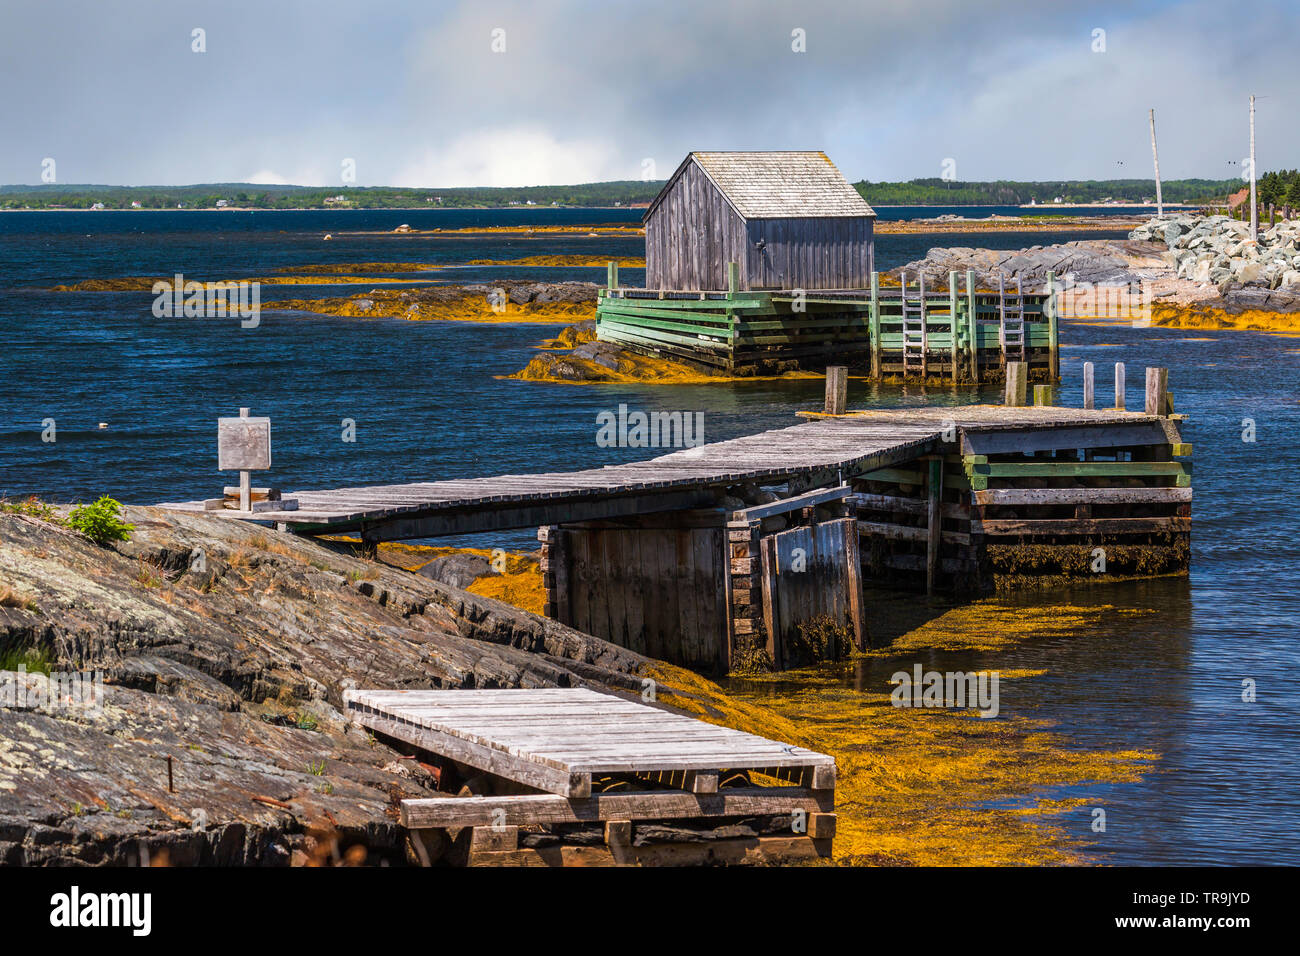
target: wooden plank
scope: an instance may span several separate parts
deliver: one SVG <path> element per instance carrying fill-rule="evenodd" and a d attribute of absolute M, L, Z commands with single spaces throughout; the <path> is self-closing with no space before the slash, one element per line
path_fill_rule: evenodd
<path fill-rule="evenodd" d="M 806 836 L 779 837 L 763 836 L 714 840 L 697 843 L 667 843 L 625 847 L 560 845 L 546 848 L 496 852 L 475 852 L 469 858 L 469 866 L 520 866 L 543 867 L 584 866 L 687 866 L 780 864 L 831 857 L 832 840 L 816 840 Z"/>
<path fill-rule="evenodd" d="M 1192 501 L 1192 489 L 1187 487 L 1117 488 L 1104 487 L 1100 488 L 994 489 L 973 492 L 975 503 L 981 505 L 1059 505 L 1145 503 L 1184 503 Z"/>
<path fill-rule="evenodd" d="M 572 774 L 461 739 L 454 736 L 367 714 L 361 714 L 356 718 L 362 726 L 478 769 L 564 797 L 590 796 L 590 774 Z"/>
<path fill-rule="evenodd" d="M 1120 534 L 1166 532 L 1186 533 L 1191 531 L 1191 519 L 1187 517 L 1142 517 L 1136 518 L 1053 519 L 1002 519 L 972 520 L 972 534 L 999 535 L 1066 534 Z"/>
<path fill-rule="evenodd" d="M 995 462 L 972 465 L 966 469 L 968 474 L 989 477 L 1016 478 L 1033 477 L 1135 477 L 1190 476 L 1192 463 L 1180 461 L 1122 461 L 1116 462 L 1094 461 L 1083 462 L 1069 461 L 1049 462 Z"/>

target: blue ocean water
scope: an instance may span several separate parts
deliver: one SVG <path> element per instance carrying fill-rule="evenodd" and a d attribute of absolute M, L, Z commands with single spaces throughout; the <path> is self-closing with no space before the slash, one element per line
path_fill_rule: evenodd
<path fill-rule="evenodd" d="M 701 386 L 566 386 L 499 379 L 525 365 L 549 330 L 545 326 L 364 320 L 266 311 L 257 329 L 241 329 L 236 320 L 155 319 L 150 292 L 53 292 L 52 284 L 135 275 L 225 279 L 265 276 L 306 264 L 401 261 L 447 265 L 433 280 L 459 282 L 511 278 L 602 280 L 604 270 L 457 266 L 468 261 L 554 253 L 640 258 L 641 239 L 500 235 L 394 235 L 402 221 L 421 229 L 500 225 L 636 221 L 640 210 L 510 210 L 203 213 L 197 212 L 6 213 L 0 216 L 0 325 L 6 333 L 0 360 L 0 495 L 37 494 L 54 501 L 85 500 L 106 492 L 133 504 L 209 496 L 229 478 L 216 471 L 215 419 L 245 405 L 273 419 L 275 449 L 270 484 L 293 489 L 587 467 L 639 457 L 638 451 L 596 446 L 595 414 L 623 403 L 642 409 L 703 411 L 709 441 L 791 424 L 794 411 L 821 403 L 820 382 L 759 382 Z M 1045 675 L 1003 684 L 1003 711 L 1051 720 L 1076 746 L 1151 749 L 1162 757 L 1141 783 L 1079 791 L 1107 803 L 1108 831 L 1094 834 L 1085 810 L 1060 819 L 1101 861 L 1115 863 L 1299 863 L 1300 699 L 1294 690 L 1300 605 L 1293 572 L 1299 506 L 1289 482 L 1291 452 L 1300 436 L 1300 352 L 1295 339 L 1251 333 L 1105 327 L 1065 322 L 1062 403 L 1079 404 L 1081 362 L 1097 362 L 1100 394 L 1108 393 L 1110 361 L 1127 362 L 1131 404 L 1139 401 L 1143 366 L 1166 365 L 1196 463 L 1192 573 L 1190 578 L 1079 590 L 1049 600 L 1151 609 L 1157 613 L 999 654 L 994 667 L 1048 670 Z M 876 261 L 883 270 L 920 257 L 935 244 L 1010 248 L 1087 238 L 1088 232 L 879 236 Z M 854 382 L 851 404 L 963 403 L 980 399 L 978 389 L 872 388 Z M 263 299 L 352 293 L 370 286 L 262 287 Z M 925 207 L 921 214 L 988 215 L 987 209 Z M 1258 702 L 1241 703 L 1241 681 L 1256 681 Z M 511 535 L 499 545 L 535 547 L 528 535 Z M 1242 420 L 1255 421 L 1256 442 L 1242 442 Z M 341 440 L 345 417 L 356 422 L 356 442 Z M 57 441 L 40 440 L 45 420 L 55 421 Z M 639 283 L 640 270 L 623 269 L 624 282 Z"/>

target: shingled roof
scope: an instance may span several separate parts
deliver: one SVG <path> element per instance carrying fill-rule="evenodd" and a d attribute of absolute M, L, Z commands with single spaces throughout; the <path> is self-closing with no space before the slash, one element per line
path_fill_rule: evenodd
<path fill-rule="evenodd" d="M 686 166 L 694 160 L 743 219 L 876 216 L 875 212 L 846 180 L 837 168 L 822 151 L 694 151 L 687 157 L 646 212 L 647 219 Z"/>

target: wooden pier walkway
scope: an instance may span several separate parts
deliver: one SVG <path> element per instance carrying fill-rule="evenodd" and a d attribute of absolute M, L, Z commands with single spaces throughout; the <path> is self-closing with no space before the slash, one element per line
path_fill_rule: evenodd
<path fill-rule="evenodd" d="M 299 491 L 285 495 L 297 500 L 297 510 L 243 512 L 227 509 L 208 512 L 219 517 L 278 523 L 304 534 L 359 533 L 367 543 L 524 528 L 713 507 L 721 490 L 740 484 L 788 484 L 792 493 L 828 486 L 935 453 L 985 454 L 995 446 L 1029 451 L 1099 444 L 1147 444 L 1158 440 L 1170 423 L 1160 417 L 1133 412 L 1042 407 L 972 406 L 933 406 L 884 410 L 842 418 L 825 418 L 745 437 L 684 449 L 649 460 L 572 472 L 503 475 L 493 477 Z M 204 511 L 202 500 L 159 505 L 173 510 Z"/>

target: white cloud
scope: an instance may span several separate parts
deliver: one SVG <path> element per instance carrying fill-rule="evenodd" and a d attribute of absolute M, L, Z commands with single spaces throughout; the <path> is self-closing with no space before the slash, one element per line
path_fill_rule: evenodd
<path fill-rule="evenodd" d="M 423 150 L 422 155 L 399 167 L 391 179 L 391 185 L 441 187 L 468 186 L 522 186 L 578 183 L 639 178 L 639 168 L 622 168 L 616 157 L 616 151 L 608 141 L 590 138 L 561 139 L 545 129 L 524 126 L 482 130 L 463 134 L 449 141 Z"/>

